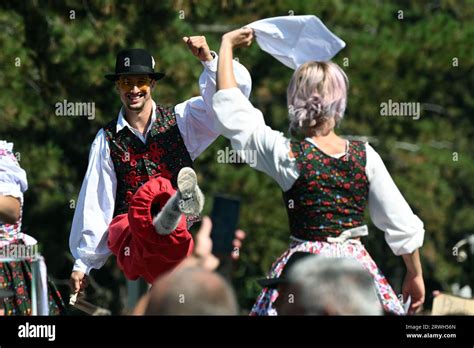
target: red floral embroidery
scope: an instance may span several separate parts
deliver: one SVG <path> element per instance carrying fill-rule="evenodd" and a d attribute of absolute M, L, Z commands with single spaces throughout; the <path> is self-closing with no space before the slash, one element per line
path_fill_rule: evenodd
<path fill-rule="evenodd" d="M 284 193 L 285 202 L 291 200 L 296 203 L 290 210 L 287 206 L 291 233 L 298 238 L 306 240 L 314 240 L 326 236 L 336 236 L 346 229 L 363 224 L 364 214 L 368 193 L 368 182 L 365 172 L 365 143 L 351 140 L 348 153 L 347 161 L 331 157 L 321 152 L 318 148 L 306 141 L 291 143 L 291 149 L 295 156 L 300 173 L 299 177 L 291 189 Z"/>
<path fill-rule="evenodd" d="M 4 262 L 0 263 L 0 281 L 3 288 L 11 289 L 15 291 L 14 295 L 5 299 L 2 304 L 5 310 L 5 315 L 31 315 L 31 301 L 30 297 L 31 291 L 30 286 L 32 277 L 31 272 L 31 265 L 30 261 L 25 260 L 20 262 Z M 48 278 L 49 311 L 49 315 L 59 315 L 64 309 L 64 303 L 59 293 L 52 282 Z M 22 241 L 18 241 L 19 245 L 24 243 Z"/>
<path fill-rule="evenodd" d="M 171 180 L 172 184 L 176 185 L 177 174 L 181 168 L 187 166 L 192 167 L 192 162 L 176 123 L 175 115 L 171 109 L 167 109 L 161 106 L 157 106 L 156 113 L 156 120 L 153 124 L 145 144 L 140 140 L 127 128 L 116 133 L 116 120 L 109 123 L 104 129 L 110 148 L 112 160 L 117 177 L 117 191 L 115 205 L 114 216 L 128 211 L 128 203 L 132 194 L 153 175 L 161 174 Z"/>

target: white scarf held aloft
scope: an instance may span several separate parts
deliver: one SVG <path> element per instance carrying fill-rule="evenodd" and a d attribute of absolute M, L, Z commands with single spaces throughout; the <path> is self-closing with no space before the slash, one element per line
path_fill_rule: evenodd
<path fill-rule="evenodd" d="M 327 61 L 333 58 L 341 49 L 345 47 L 345 42 L 335 35 L 324 25 L 320 19 L 313 15 L 303 15 L 301 16 L 286 16 L 263 19 L 252 23 L 246 26 L 251 28 L 255 31 L 256 40 L 261 49 L 265 51 L 290 68 L 296 69 L 301 65 L 309 61 Z"/>

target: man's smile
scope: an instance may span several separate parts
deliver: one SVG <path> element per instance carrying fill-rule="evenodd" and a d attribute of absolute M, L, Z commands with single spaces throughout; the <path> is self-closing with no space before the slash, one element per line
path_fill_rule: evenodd
<path fill-rule="evenodd" d="M 133 104 L 137 103 L 143 100 L 143 99 L 146 94 L 147 93 L 140 92 L 138 93 L 127 93 L 126 97 L 127 97 L 129 101 Z"/>

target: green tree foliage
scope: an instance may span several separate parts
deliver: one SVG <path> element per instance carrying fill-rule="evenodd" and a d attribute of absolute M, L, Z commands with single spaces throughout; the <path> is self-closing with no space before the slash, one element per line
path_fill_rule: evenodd
<path fill-rule="evenodd" d="M 75 203 L 86 168 L 90 145 L 97 131 L 118 113 L 120 101 L 112 85 L 102 77 L 105 73 L 113 71 L 116 52 L 125 47 L 146 47 L 154 55 L 159 69 L 168 74 L 158 85 L 153 98 L 161 103 L 173 105 L 199 93 L 197 80 L 202 68 L 180 40 L 183 35 L 206 35 L 212 49 L 217 51 L 222 33 L 265 17 L 287 15 L 314 14 L 347 43 L 347 47 L 334 59 L 348 74 L 351 85 L 347 111 L 339 134 L 367 136 L 381 155 L 400 189 L 414 210 L 425 223 L 426 233 L 422 255 L 428 292 L 438 288 L 448 290 L 451 283 L 474 284 L 472 255 L 464 264 L 457 263 L 452 248 L 457 241 L 474 232 L 474 170 L 472 141 L 474 134 L 472 114 L 474 104 L 473 63 L 474 10 L 473 1 L 311 1 L 259 0 L 250 2 L 235 0 L 114 2 L 109 0 L 77 1 L 69 0 L 62 3 L 51 1 L 5 1 L 0 6 L 0 107 L 0 138 L 14 142 L 22 167 L 27 170 L 30 187 L 25 197 L 24 230 L 39 239 L 51 274 L 59 283 L 64 296 L 68 295 L 64 280 L 69 277 L 72 265 L 67 244 Z M 248 311 L 259 292 L 255 279 L 264 276 L 273 262 L 287 247 L 289 234 L 284 203 L 278 185 L 268 177 L 245 165 L 217 163 L 217 151 L 231 145 L 226 139 L 220 138 L 195 161 L 203 189 L 209 198 L 215 193 L 222 192 L 242 196 L 241 228 L 248 232 L 233 279 L 243 309 Z M 254 45 L 249 49 L 236 51 L 236 56 L 249 70 L 253 79 L 252 103 L 264 113 L 267 124 L 283 132 L 287 131 L 286 87 L 292 72 Z M 123 278 L 112 257 L 103 269 L 92 273 L 94 282 L 101 286 L 93 287 L 90 294 L 94 301 L 118 313 L 122 309 L 125 290 Z M 398 292 L 404 273 L 402 261 L 392 255 L 380 232 L 371 224 L 371 235 L 366 238 L 366 246 Z M 420 102 L 423 108 L 418 121 L 408 117 L 381 117 L 380 104 L 387 101 Z M 62 101 L 95 102 L 95 118 L 55 116 L 55 104 Z M 205 212 L 210 213 L 212 201 L 208 199 Z"/>

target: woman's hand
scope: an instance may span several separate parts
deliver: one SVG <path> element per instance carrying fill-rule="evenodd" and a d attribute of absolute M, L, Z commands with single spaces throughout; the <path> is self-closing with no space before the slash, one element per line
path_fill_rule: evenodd
<path fill-rule="evenodd" d="M 411 303 L 407 313 L 410 315 L 415 314 L 422 306 L 424 302 L 425 298 L 425 288 L 423 278 L 421 274 L 412 274 L 408 271 L 403 282 L 402 291 L 404 301 L 407 301 L 409 295 L 411 298 Z"/>
<path fill-rule="evenodd" d="M 248 46 L 252 43 L 253 35 L 253 30 L 249 28 L 242 28 L 227 33 L 223 35 L 220 48 L 219 55 L 217 75 L 217 90 L 227 89 L 237 87 L 237 84 L 233 70 L 233 48 Z"/>
<path fill-rule="evenodd" d="M 402 288 L 403 299 L 406 303 L 408 296 L 411 296 L 411 302 L 410 306 L 408 310 L 408 314 L 413 314 L 420 309 L 424 302 L 425 298 L 425 288 L 422 273 L 422 268 L 420 258 L 419 250 L 417 249 L 410 254 L 401 255 L 407 268 L 407 272 Z"/>
<path fill-rule="evenodd" d="M 73 271 L 70 278 L 70 284 L 72 291 L 74 294 L 84 290 L 87 286 L 87 277 L 84 272 L 78 271 Z"/>
<path fill-rule="evenodd" d="M 253 30 L 250 28 L 242 28 L 227 33 L 222 36 L 222 44 L 230 44 L 231 48 L 247 47 L 252 44 L 253 36 Z"/>

